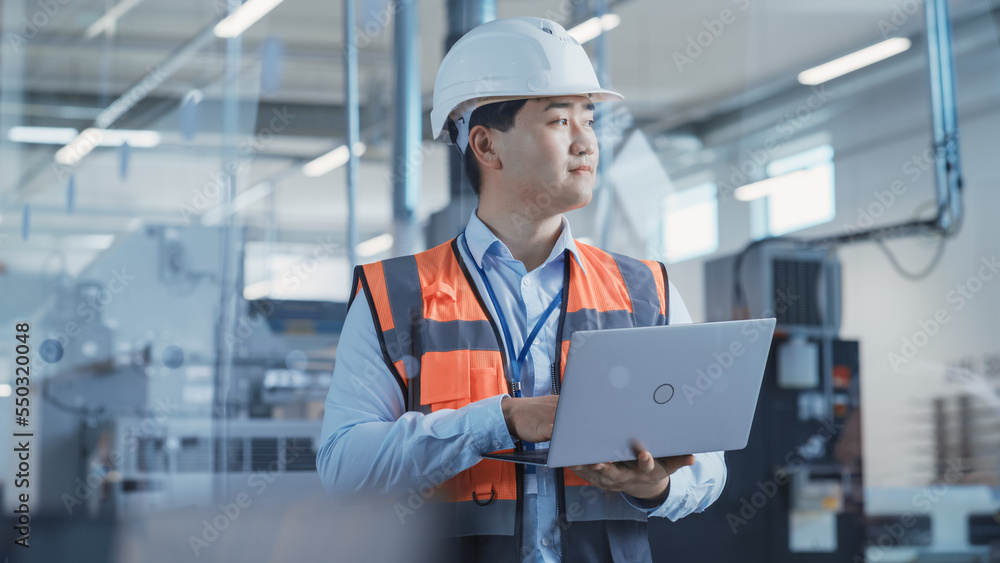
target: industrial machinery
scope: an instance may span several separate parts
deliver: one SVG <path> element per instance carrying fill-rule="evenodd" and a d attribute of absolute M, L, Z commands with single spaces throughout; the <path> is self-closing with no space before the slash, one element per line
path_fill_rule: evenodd
<path fill-rule="evenodd" d="M 222 304 L 228 294 L 220 261 L 226 230 L 199 226 L 146 226 L 118 240 L 73 280 L 66 278 L 62 291 L 41 308 L 32 323 L 35 334 L 46 335 L 35 380 L 41 388 L 39 439 L 41 472 L 35 495 L 39 512 L 56 516 L 125 518 L 225 498 L 233 487 L 246 487 L 248 479 L 260 480 L 274 492 L 283 487 L 299 492 L 321 489 L 314 467 L 324 401 L 333 367 L 333 355 L 347 307 L 341 303 L 237 299 L 232 330 L 222 335 Z M 234 285 L 242 288 L 242 268 Z"/>
<path fill-rule="evenodd" d="M 858 342 L 836 339 L 840 307 L 840 268 L 835 258 L 824 252 L 771 245 L 737 256 L 725 257 L 705 263 L 707 321 L 776 316 L 778 322 L 747 448 L 725 454 L 729 477 L 721 497 L 709 510 L 657 528 L 649 534 L 655 551 L 660 546 L 679 560 L 736 561 L 753 552 L 753 560 L 776 562 L 847 562 L 863 554 L 863 494 L 861 464 Z M 686 537 L 713 537 L 711 542 L 673 541 Z"/>

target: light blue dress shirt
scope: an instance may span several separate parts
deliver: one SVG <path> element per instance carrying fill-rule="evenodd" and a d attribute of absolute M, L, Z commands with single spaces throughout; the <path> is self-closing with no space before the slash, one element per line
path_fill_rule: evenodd
<path fill-rule="evenodd" d="M 404 411 L 404 399 L 395 378 L 385 365 L 366 299 L 358 298 L 350 308 L 337 349 L 334 374 L 326 402 L 317 466 L 326 489 L 342 492 L 372 492 L 397 496 L 427 485 L 427 475 L 452 475 L 479 462 L 483 453 L 514 447 L 499 404 L 504 395 L 488 398 L 456 410 L 444 409 L 427 415 Z M 464 235 L 472 256 L 467 255 L 464 244 L 458 245 L 465 261 L 475 261 L 484 269 L 508 323 L 515 349 L 520 350 L 527 334 L 562 287 L 565 249 L 579 261 L 568 221 L 562 218 L 562 232 L 545 263 L 530 272 L 473 212 Z M 704 509 L 718 498 L 726 481 L 726 469 L 721 452 L 695 454 L 695 465 L 681 468 L 672 475 L 669 496 L 660 506 L 648 506 L 640 500 L 623 495 L 629 503 L 653 516 L 674 520 Z M 537 473 L 525 475 L 524 561 L 552 563 L 559 562 L 554 471 L 539 467 Z M 521 370 L 523 396 L 549 395 L 552 391 L 550 367 L 554 360 L 558 313 L 550 314 L 530 349 Z M 670 283 L 670 324 L 691 323 L 691 318 L 675 287 Z M 471 276 L 483 296 L 488 294 L 479 275 Z M 489 299 L 484 300 L 494 319 L 498 318 Z"/>

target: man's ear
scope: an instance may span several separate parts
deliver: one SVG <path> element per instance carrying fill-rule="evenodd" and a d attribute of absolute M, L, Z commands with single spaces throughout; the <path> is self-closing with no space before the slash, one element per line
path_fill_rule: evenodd
<path fill-rule="evenodd" d="M 495 135 L 496 132 L 481 125 L 474 126 L 469 134 L 469 149 L 473 151 L 476 158 L 481 168 L 501 169 L 502 165 L 495 144 L 496 140 Z"/>

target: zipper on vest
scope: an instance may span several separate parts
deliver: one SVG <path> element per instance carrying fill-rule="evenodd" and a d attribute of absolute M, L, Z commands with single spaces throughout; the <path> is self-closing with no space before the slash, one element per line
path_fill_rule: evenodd
<path fill-rule="evenodd" d="M 559 376 L 561 369 L 561 355 L 564 327 L 568 303 L 568 296 L 570 289 L 570 273 L 572 257 L 568 249 L 564 254 L 564 277 L 562 301 L 560 309 L 560 314 L 557 326 L 555 358 L 551 369 L 553 389 L 553 394 L 558 395 L 561 387 L 561 381 Z M 556 521 L 557 525 L 556 532 L 557 536 L 556 543 L 559 560 L 563 562 L 564 544 L 564 520 L 566 513 L 566 505 L 564 475 L 565 469 L 561 468 L 555 471 L 556 497 Z M 568 530 L 568 520 L 565 526 Z"/>

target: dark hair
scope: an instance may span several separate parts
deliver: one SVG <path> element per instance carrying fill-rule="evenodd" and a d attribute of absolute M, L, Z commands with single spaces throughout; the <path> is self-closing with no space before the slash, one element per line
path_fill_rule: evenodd
<path fill-rule="evenodd" d="M 469 123 L 469 130 L 478 125 L 504 132 L 508 131 L 513 127 L 516 114 L 526 103 L 527 99 L 519 99 L 483 105 L 475 109 L 471 115 Z M 464 161 L 466 174 L 473 189 L 477 196 L 480 194 L 481 176 L 477 158 L 468 145 L 464 149 Z"/>

